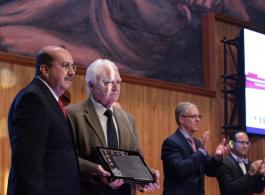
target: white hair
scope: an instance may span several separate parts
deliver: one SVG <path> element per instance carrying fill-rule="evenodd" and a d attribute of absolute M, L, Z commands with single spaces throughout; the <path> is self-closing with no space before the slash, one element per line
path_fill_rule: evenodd
<path fill-rule="evenodd" d="M 118 71 L 118 67 L 111 61 L 107 59 L 97 59 L 89 65 L 88 66 L 86 72 L 85 80 L 86 84 L 86 86 L 88 94 L 90 94 L 90 90 L 89 83 L 91 83 L 96 84 L 97 80 L 96 78 L 101 74 L 102 70 L 104 70 L 106 68 L 110 68 L 116 70 L 114 71 Z"/>

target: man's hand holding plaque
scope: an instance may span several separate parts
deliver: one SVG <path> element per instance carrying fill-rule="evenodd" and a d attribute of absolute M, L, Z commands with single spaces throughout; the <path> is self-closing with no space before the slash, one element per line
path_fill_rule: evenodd
<path fill-rule="evenodd" d="M 150 183 L 147 185 L 137 185 L 136 187 L 138 191 L 143 192 L 151 192 L 156 190 L 160 188 L 159 182 L 159 178 L 160 176 L 159 171 L 154 169 L 150 169 L 150 170 L 155 178 L 155 183 Z"/>
<path fill-rule="evenodd" d="M 110 178 L 111 174 L 107 171 L 105 171 L 101 165 L 98 165 L 96 170 L 96 172 L 97 170 L 96 175 L 99 177 L 101 181 L 113 189 L 119 188 L 120 186 L 124 184 L 124 181 L 121 179 L 110 180 L 107 178 Z"/>
<path fill-rule="evenodd" d="M 141 155 L 138 151 L 132 151 L 106 148 L 102 147 L 95 148 L 99 160 L 99 164 L 97 171 L 97 175 L 101 177 L 102 182 L 114 189 L 119 187 L 125 183 L 131 183 L 136 184 L 136 188 L 140 191 L 150 192 L 160 188 L 158 180 L 159 178 L 159 170 L 149 169 L 144 161 Z"/>

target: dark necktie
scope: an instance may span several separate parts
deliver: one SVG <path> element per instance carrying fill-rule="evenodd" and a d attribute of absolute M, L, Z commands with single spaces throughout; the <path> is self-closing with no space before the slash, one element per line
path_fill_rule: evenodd
<path fill-rule="evenodd" d="M 108 109 L 107 109 L 104 114 L 105 115 L 106 115 L 108 119 L 107 120 L 107 137 L 108 147 L 111 148 L 118 148 L 118 142 L 116 130 L 112 117 L 112 111 Z"/>
<path fill-rule="evenodd" d="M 64 108 L 64 106 L 60 99 L 59 98 L 58 103 L 59 105 L 65 117 L 66 117 L 66 112 Z"/>
<path fill-rule="evenodd" d="M 194 152 L 196 151 L 195 141 L 194 141 L 193 137 L 188 137 L 187 139 L 188 141 L 191 145 Z"/>

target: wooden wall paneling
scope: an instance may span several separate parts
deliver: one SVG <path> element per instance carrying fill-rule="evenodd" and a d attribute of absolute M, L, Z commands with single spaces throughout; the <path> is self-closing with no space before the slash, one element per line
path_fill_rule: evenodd
<path fill-rule="evenodd" d="M 212 77 L 215 78 L 212 82 L 215 82 L 215 84 L 210 84 L 210 88 L 216 92 L 215 101 L 216 108 L 214 120 L 216 129 L 220 129 L 222 131 L 221 127 L 224 123 L 224 119 L 223 115 L 224 111 L 223 106 L 223 95 L 221 91 L 223 83 L 222 82 L 221 75 L 224 73 L 223 68 L 224 61 L 223 56 L 223 45 L 220 41 L 225 37 L 228 39 L 233 39 L 237 37 L 239 33 L 241 27 L 246 27 L 250 28 L 254 30 L 261 30 L 249 23 L 248 23 L 228 17 L 218 14 L 212 13 L 204 16 L 203 21 L 203 30 L 204 39 L 207 43 L 204 43 L 204 51 L 207 51 L 204 55 L 204 63 L 214 64 L 213 66 L 207 65 L 212 69 L 208 71 L 215 75 Z M 250 149 L 249 158 L 252 160 L 260 159 L 265 157 L 265 142 L 264 137 L 250 136 L 250 139 L 253 143 Z M 230 73 L 235 73 L 235 69 L 230 60 L 228 62 L 230 65 L 228 69 Z M 218 142 L 219 137 L 211 142 L 213 144 Z M 214 194 L 219 193 L 218 187 Z M 209 185 L 206 179 L 206 186 L 210 186 Z M 230 100 L 229 105 L 232 106 L 231 102 Z M 214 190 L 211 188 L 207 188 L 207 189 Z"/>
<path fill-rule="evenodd" d="M 35 73 L 34 70 L 8 63 L 0 63 L 0 105 L 1 103 L 0 110 L 0 188 L 1 186 L 0 193 L 4 195 L 6 191 L 7 179 L 9 169 L 10 165 L 10 149 L 8 135 L 7 120 L 8 116 L 8 111 L 11 103 L 17 92 L 29 82 L 33 77 Z"/>
<path fill-rule="evenodd" d="M 219 30 L 217 31 L 219 32 L 217 36 L 219 38 L 224 35 L 228 37 L 226 38 L 233 38 L 239 35 L 240 27 L 250 27 L 251 29 L 251 25 L 242 23 L 244 24 L 240 25 L 241 24 L 234 24 L 227 21 L 222 20 L 222 18 L 217 18 L 216 21 L 217 19 L 216 25 L 217 25 Z M 265 142 L 264 137 L 250 136 L 252 138 L 250 138 L 253 143 L 250 149 L 249 156 L 251 160 L 256 160 L 265 157 L 265 148 L 264 146 Z M 232 66 L 230 72 L 234 72 L 235 71 Z M 219 63 L 221 63 L 224 61 L 220 60 Z"/>
<path fill-rule="evenodd" d="M 174 91 L 180 91 L 188 93 L 192 93 L 205 96 L 209 96 L 214 97 L 216 93 L 206 86 L 202 88 L 200 87 L 194 87 L 190 85 L 178 84 L 170 82 L 163 81 L 147 78 L 140 76 L 136 76 L 124 74 L 121 74 L 122 78 L 124 82 L 133 84 L 138 85 L 152 87 Z M 35 59 L 31 57 L 23 56 L 19 55 L 0 51 L 0 62 L 6 62 L 10 63 L 23 65 L 28 66 L 35 66 Z M 76 73 L 77 74 L 81 75 L 85 75 L 86 70 L 82 67 L 78 67 Z"/>
<path fill-rule="evenodd" d="M 202 36 L 203 44 L 203 62 L 204 70 L 203 68 L 204 80 L 204 84 L 208 89 L 215 90 L 216 88 L 216 80 L 217 70 L 215 66 L 215 56 L 216 58 L 215 51 L 215 41 L 214 43 L 215 37 L 215 27 L 214 22 L 215 22 L 214 18 L 215 18 L 214 14 L 206 14 L 204 15 L 203 16 L 202 28 L 203 34 L 202 32 L 203 38 Z"/>
<path fill-rule="evenodd" d="M 85 76 L 83 75 L 76 75 L 71 86 L 69 90 L 71 95 L 71 103 L 76 103 L 86 99 L 88 97 L 87 94 L 85 83 Z"/>
<path fill-rule="evenodd" d="M 212 107 L 213 98 L 202 95 L 196 95 L 189 93 L 180 92 L 134 84 L 123 82 L 121 88 L 120 102 L 125 110 L 132 113 L 135 117 L 139 132 L 140 144 L 147 162 L 150 166 L 160 170 L 161 176 L 160 182 L 162 187 L 163 178 L 162 167 L 162 163 L 160 159 L 160 155 L 161 145 L 164 139 L 175 131 L 176 125 L 174 114 L 175 106 L 182 101 L 192 101 L 199 105 L 206 122 L 202 122 L 202 129 L 206 129 L 211 128 L 211 124 L 207 118 L 210 114 Z M 1 154 L 0 169 L 1 187 L 1 195 L 5 194 L 6 183 L 10 164 L 10 150 L 7 129 L 7 114 L 11 103 L 18 91 L 29 83 L 34 76 L 35 72 L 34 67 L 0 62 L 1 73 L 7 69 L 10 73 L 4 80 L 8 81 L 5 83 L 12 83 L 12 77 L 15 81 L 11 87 L 3 88 L 2 85 L 2 75 L 1 78 L 1 85 L 0 92 L 1 108 L 0 113 L 1 119 L 6 122 L 1 124 L 0 134 L 1 136 Z M 72 87 L 70 88 L 72 103 L 75 103 L 83 100 L 87 98 L 83 73 L 77 75 L 74 80 Z M 162 194 L 162 188 L 159 191 L 147 194 L 154 195 Z M 201 132 L 197 134 L 201 137 Z"/>

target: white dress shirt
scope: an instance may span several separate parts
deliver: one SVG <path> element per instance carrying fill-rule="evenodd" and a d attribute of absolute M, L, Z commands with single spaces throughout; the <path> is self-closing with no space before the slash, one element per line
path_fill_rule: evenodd
<path fill-rule="evenodd" d="M 104 134 L 106 142 L 107 146 L 108 145 L 107 134 L 107 119 L 108 119 L 106 115 L 104 115 L 105 111 L 108 109 L 106 108 L 101 104 L 97 102 L 92 98 L 90 97 L 94 106 L 95 109 L 100 121 Z M 118 136 L 117 141 L 118 139 L 118 143 L 119 145 L 119 140 L 118 127 L 113 113 L 112 117 L 115 127 L 117 136 Z M 113 107 L 111 106 L 112 107 L 108 108 L 109 109 L 113 112 Z"/>

